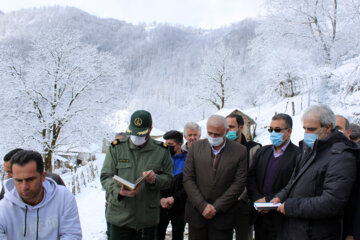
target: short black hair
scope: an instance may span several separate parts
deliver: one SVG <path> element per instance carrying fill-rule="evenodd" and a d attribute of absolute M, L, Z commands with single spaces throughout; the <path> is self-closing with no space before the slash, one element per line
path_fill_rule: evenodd
<path fill-rule="evenodd" d="M 41 175 L 44 171 L 44 163 L 41 154 L 35 151 L 29 150 L 20 150 L 22 151 L 18 151 L 11 159 L 10 164 L 10 168 L 12 171 L 12 166 L 15 164 L 22 166 L 23 166 L 32 161 L 35 161 L 36 163 L 37 173 L 38 171 Z"/>
<path fill-rule="evenodd" d="M 238 114 L 233 113 L 229 114 L 226 118 L 226 119 L 229 118 L 236 118 L 236 120 L 238 124 L 239 127 L 244 125 L 244 120 L 242 116 Z"/>
<path fill-rule="evenodd" d="M 3 159 L 5 161 L 3 162 L 7 162 L 10 161 L 12 156 L 16 154 L 18 152 L 24 150 L 20 148 L 15 148 L 17 149 L 14 149 L 10 151 L 5 155 Z"/>
<path fill-rule="evenodd" d="M 285 127 L 288 128 L 292 128 L 293 124 L 292 119 L 288 114 L 280 113 L 277 114 L 272 117 L 272 120 L 284 120 L 285 122 Z"/>
<path fill-rule="evenodd" d="M 173 130 L 166 132 L 163 136 L 163 138 L 166 140 L 172 139 L 177 143 L 181 143 L 182 145 L 183 141 L 183 134 L 181 132 L 174 130 Z"/>

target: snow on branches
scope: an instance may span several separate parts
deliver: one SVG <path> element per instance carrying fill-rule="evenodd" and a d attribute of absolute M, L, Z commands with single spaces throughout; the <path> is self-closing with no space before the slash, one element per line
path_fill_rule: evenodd
<path fill-rule="evenodd" d="M 59 28 L 43 30 L 28 39 L 29 47 L 26 52 L 18 52 L 19 48 L 11 45 L 5 48 L 1 64 L 7 68 L 5 76 L 8 81 L 7 88 L 7 101 L 12 103 L 11 111 L 8 115 L 7 122 L 12 121 L 12 129 L 16 129 L 23 142 L 32 147 L 40 149 L 45 155 L 45 167 L 48 171 L 52 169 L 52 153 L 62 144 L 75 144 L 81 140 L 81 144 L 87 143 L 92 138 L 98 137 L 106 130 L 102 123 L 105 114 L 122 104 L 116 97 L 123 91 L 121 78 L 122 72 L 122 61 L 105 52 L 100 52 L 96 46 L 86 44 L 81 41 L 81 36 L 79 32 Z"/>

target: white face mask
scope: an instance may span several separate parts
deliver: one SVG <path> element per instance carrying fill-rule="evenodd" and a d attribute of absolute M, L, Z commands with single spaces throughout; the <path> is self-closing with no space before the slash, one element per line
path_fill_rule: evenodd
<path fill-rule="evenodd" d="M 223 137 L 211 138 L 213 137 L 208 136 L 208 140 L 210 144 L 210 145 L 214 147 L 219 146 L 223 143 L 224 139 Z"/>
<path fill-rule="evenodd" d="M 131 141 L 135 144 L 134 145 L 138 146 L 143 145 L 146 141 L 146 136 L 141 136 L 131 135 L 130 137 Z"/>

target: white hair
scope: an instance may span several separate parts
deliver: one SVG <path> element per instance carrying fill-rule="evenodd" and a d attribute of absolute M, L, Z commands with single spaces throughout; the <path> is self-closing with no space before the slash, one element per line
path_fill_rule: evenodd
<path fill-rule="evenodd" d="M 185 124 L 183 132 L 185 136 L 189 136 L 187 134 L 187 129 L 194 130 L 198 131 L 198 134 L 201 135 L 201 128 L 197 123 L 193 122 L 189 122 Z"/>
<path fill-rule="evenodd" d="M 324 127 L 330 124 L 332 124 L 332 128 L 334 129 L 336 125 L 336 117 L 333 111 L 326 105 L 314 105 L 309 107 L 308 107 L 302 117 L 302 122 L 305 118 L 309 118 L 315 120 L 319 120 L 320 122 L 321 127 Z"/>
<path fill-rule="evenodd" d="M 226 130 L 228 125 L 226 118 L 222 117 L 224 116 L 218 115 L 211 115 L 208 120 L 207 123 L 208 124 L 210 124 L 212 126 L 216 126 L 223 125 L 223 126 Z"/>

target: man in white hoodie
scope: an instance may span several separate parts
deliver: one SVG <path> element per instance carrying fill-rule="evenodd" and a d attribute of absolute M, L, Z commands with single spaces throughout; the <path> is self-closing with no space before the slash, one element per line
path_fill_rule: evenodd
<path fill-rule="evenodd" d="M 46 172 L 43 171 L 44 167 L 43 159 L 38 152 L 23 150 L 18 152 L 12 157 L 10 165 L 12 172 L 13 178 L 6 181 L 4 185 L 5 191 L 5 198 L 0 201 L 0 240 L 5 239 L 33 239 L 42 240 L 53 239 L 70 240 L 82 239 L 82 234 L 76 202 L 74 196 L 63 186 L 57 185 L 54 180 L 46 177 Z"/>

